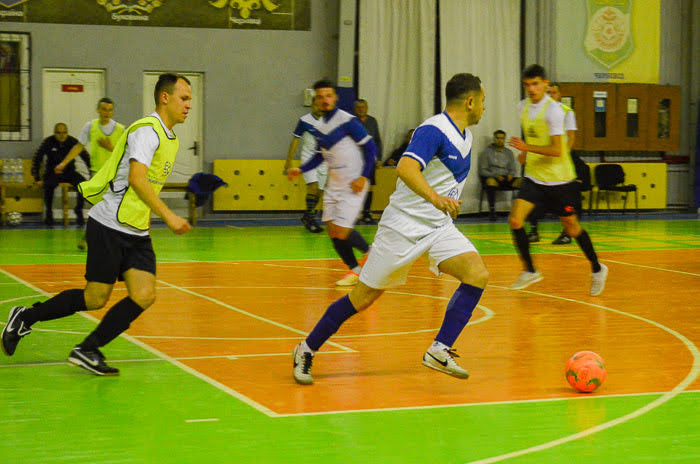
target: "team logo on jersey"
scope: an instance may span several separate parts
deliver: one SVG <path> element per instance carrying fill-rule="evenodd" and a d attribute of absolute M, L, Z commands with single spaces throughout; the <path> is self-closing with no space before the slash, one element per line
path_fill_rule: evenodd
<path fill-rule="evenodd" d="M 7 8 L 11 8 L 25 2 L 26 0 L 0 0 L 0 5 L 2 5 L 6 7 Z"/>
<path fill-rule="evenodd" d="M 536 138 L 538 135 L 534 125 L 529 125 L 531 126 L 528 126 L 525 132 L 526 132 L 528 138 Z"/>
<path fill-rule="evenodd" d="M 255 10 L 259 10 L 262 6 L 267 12 L 271 12 L 279 8 L 279 5 L 270 0 L 218 0 L 214 1 L 209 1 L 209 4 L 217 8 L 223 8 L 229 6 L 230 8 L 237 9 L 241 18 L 246 19 L 250 16 L 251 12 Z"/>
<path fill-rule="evenodd" d="M 118 14 L 132 13 L 139 14 L 147 14 L 152 12 L 156 8 L 161 6 L 165 0 L 134 0 L 130 1 L 118 0 L 96 0 L 99 5 L 104 6 L 107 12 Z"/>
<path fill-rule="evenodd" d="M 457 187 L 453 187 L 449 192 L 447 195 L 447 197 L 457 200 L 459 196 L 459 190 Z"/>
<path fill-rule="evenodd" d="M 588 20 L 586 36 L 584 42 L 584 46 L 588 55 L 608 69 L 612 68 L 629 57 L 634 49 L 630 25 L 631 19 L 632 0 L 621 0 L 614 2 L 599 0 L 587 0 L 587 6 Z"/>
<path fill-rule="evenodd" d="M 166 161 L 163 167 L 163 169 L 162 176 L 165 177 L 169 176 L 170 172 L 172 171 L 173 165 L 168 161 Z"/>

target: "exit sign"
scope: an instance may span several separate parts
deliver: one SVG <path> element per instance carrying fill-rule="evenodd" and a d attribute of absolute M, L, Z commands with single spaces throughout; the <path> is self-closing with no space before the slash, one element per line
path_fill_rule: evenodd
<path fill-rule="evenodd" d="M 65 92 L 78 92 L 76 93 L 83 92 L 83 89 L 84 91 L 83 85 L 79 84 L 62 84 L 62 91 Z"/>

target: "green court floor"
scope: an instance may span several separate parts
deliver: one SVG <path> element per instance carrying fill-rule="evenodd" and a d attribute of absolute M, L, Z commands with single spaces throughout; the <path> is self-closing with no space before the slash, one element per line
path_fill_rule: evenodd
<path fill-rule="evenodd" d="M 76 316 L 41 324 L 40 330 L 23 340 L 13 358 L 0 354 L 0 463 L 375 463 L 470 463 L 474 462 L 541 463 L 700 463 L 700 390 L 681 391 L 656 408 L 643 409 L 668 392 L 616 396 L 584 395 L 576 398 L 444 407 L 273 417 L 263 414 L 241 400 L 126 337 L 119 337 L 105 350 L 123 374 L 115 378 L 98 378 L 66 365 L 65 360 L 72 346 L 94 327 L 94 318 Z M 336 257 L 327 236 L 306 233 L 301 227 L 222 227 L 198 227 L 182 238 L 160 228 L 153 229 L 153 242 L 160 263 L 289 259 L 327 259 Z M 84 263 L 85 255 L 75 248 L 81 232 L 71 229 L 0 229 L 0 321 L 4 321 L 11 306 L 46 298 L 45 294 L 14 277 L 13 265 L 55 265 L 57 281 L 61 279 L 61 264 Z M 596 221 L 586 225 L 598 252 L 700 249 L 700 220 L 654 220 Z M 484 255 L 515 254 L 506 224 L 464 224 L 459 226 Z M 542 244 L 532 247 L 535 254 L 577 250 L 574 244 L 565 249 L 549 245 L 560 229 L 556 223 L 541 223 Z M 370 240 L 377 227 L 361 226 L 357 228 Z M 595 427 L 618 419 L 620 423 L 596 432 Z M 234 375 L 247 376 L 252 373 L 241 370 Z M 687 291 L 698 293 L 700 285 Z M 263 357 L 259 369 L 266 369 Z"/>

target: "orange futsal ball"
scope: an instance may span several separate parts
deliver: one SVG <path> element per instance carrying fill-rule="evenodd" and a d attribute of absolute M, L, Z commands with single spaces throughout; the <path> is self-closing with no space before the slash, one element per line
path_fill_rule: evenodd
<path fill-rule="evenodd" d="M 599 355 L 591 351 L 581 351 L 573 355 L 567 362 L 565 373 L 568 382 L 572 387 L 581 392 L 590 393 L 600 386 L 605 380 L 607 373 L 604 361 Z"/>

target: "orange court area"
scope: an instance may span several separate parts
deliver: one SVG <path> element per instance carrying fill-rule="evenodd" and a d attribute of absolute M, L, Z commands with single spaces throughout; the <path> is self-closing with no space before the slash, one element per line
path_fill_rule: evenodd
<path fill-rule="evenodd" d="M 480 305 L 456 344 L 460 362 L 472 375 L 465 382 L 422 367 L 420 359 L 441 325 L 445 305 L 458 283 L 450 277 L 435 278 L 421 259 L 413 267 L 406 285 L 387 291 L 370 309 L 350 319 L 319 352 L 314 363 L 314 386 L 296 385 L 291 374 L 291 349 L 311 330 L 330 303 L 348 291 L 332 284 L 344 271 L 338 260 L 259 261 L 159 263 L 157 301 L 127 332 L 130 336 L 248 399 L 248 403 L 272 415 L 436 406 L 570 397 L 580 395 L 569 387 L 563 374 L 566 361 L 575 352 L 589 349 L 601 355 L 607 364 L 608 378 L 594 395 L 605 395 L 670 391 L 690 373 L 695 358 L 684 341 L 700 344 L 700 328 L 692 308 L 697 309 L 697 278 L 700 250 L 606 252 L 600 257 L 611 269 L 606 291 L 599 297 L 588 296 L 590 268 L 578 253 L 539 254 L 535 259 L 546 279 L 522 292 L 507 289 L 521 267 L 516 256 L 483 256 L 492 277 Z M 83 286 L 84 265 L 60 265 L 61 273 L 53 265 L 15 265 L 3 269 L 49 293 Z M 119 282 L 107 307 L 125 296 L 125 287 Z M 688 389 L 700 389 L 697 379 Z M 101 319 L 104 311 L 90 313 Z M 130 375 L 127 366 L 121 375 Z"/>

